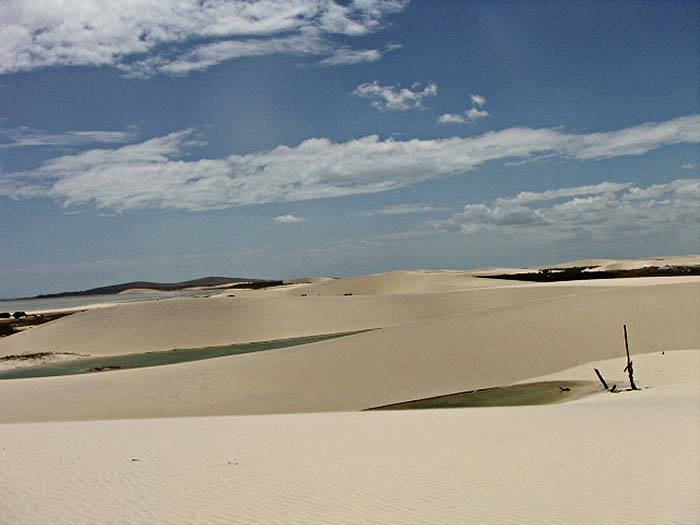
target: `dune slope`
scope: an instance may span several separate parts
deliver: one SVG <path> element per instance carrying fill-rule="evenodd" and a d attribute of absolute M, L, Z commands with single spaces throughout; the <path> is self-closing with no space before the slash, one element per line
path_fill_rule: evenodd
<path fill-rule="evenodd" d="M 41 523 L 187 522 L 206 523 L 611 523 L 695 523 L 700 515 L 700 448 L 699 387 L 700 351 L 638 356 L 639 364 L 653 387 L 637 393 L 602 394 L 564 405 L 533 407 L 441 410 L 383 413 L 336 413 L 249 417 L 185 418 L 0 425 L 0 452 L 6 484 L 0 494 L 1 521 Z M 606 370 L 619 367 L 619 360 L 589 364 Z M 565 373 L 578 378 L 581 370 Z"/>
<path fill-rule="evenodd" d="M 623 355 L 622 323 L 628 323 L 632 353 L 700 347 L 700 328 L 697 321 L 700 310 L 700 284 L 605 288 L 576 288 L 576 293 L 429 319 L 319 343 L 280 350 L 157 367 L 86 375 L 0 381 L 0 395 L 4 401 L 0 421 L 30 421 L 74 419 L 242 414 L 354 410 L 465 390 L 508 384 L 596 360 Z"/>
<path fill-rule="evenodd" d="M 192 348 L 323 334 L 399 325 L 471 311 L 568 294 L 569 290 L 552 287 L 521 287 L 517 286 L 499 288 L 495 294 L 490 286 L 465 292 L 420 294 L 399 294 L 364 296 L 312 296 L 267 294 L 209 298 L 181 298 L 129 304 L 79 313 L 0 340 L 0 356 L 40 352 L 69 352 L 95 356 L 169 350 L 177 348 Z M 493 284 L 479 279 L 481 285 Z"/>

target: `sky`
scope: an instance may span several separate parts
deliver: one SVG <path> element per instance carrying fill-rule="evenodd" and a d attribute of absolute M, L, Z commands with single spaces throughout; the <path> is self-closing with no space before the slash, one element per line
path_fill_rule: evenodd
<path fill-rule="evenodd" d="M 700 252 L 700 3 L 689 1 L 585 1 L 282 0 L 276 1 L 208 0 L 5 0 L 0 5 L 0 298 L 79 289 L 132 280 L 173 281 L 215 275 L 285 279 L 310 275 L 345 276 L 411 268 L 465 268 L 553 264 L 583 258 L 632 258 Z"/>

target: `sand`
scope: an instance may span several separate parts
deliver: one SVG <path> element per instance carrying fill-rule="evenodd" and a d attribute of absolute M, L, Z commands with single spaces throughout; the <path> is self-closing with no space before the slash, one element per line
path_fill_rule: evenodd
<path fill-rule="evenodd" d="M 585 399 L 555 406 L 369 413 L 336 413 L 242 417 L 154 419 L 0 425 L 3 478 L 9 481 L 0 495 L 3 520 L 9 523 L 107 523 L 111 522 L 240 523 L 693 523 L 700 515 L 699 397 L 700 351 L 639 355 L 637 363 L 647 389 L 635 393 L 599 394 Z M 621 359 L 591 364 L 606 370 L 620 370 Z M 586 367 L 562 374 L 577 377 L 589 371 Z"/>
<path fill-rule="evenodd" d="M 347 279 L 315 279 L 275 289 L 235 292 L 235 297 L 185 298 L 122 305 L 77 314 L 0 340 L 0 356 L 39 351 L 76 352 L 97 356 L 213 345 L 373 328 L 370 332 L 292 348 L 149 368 L 82 375 L 0 381 L 0 451 L 3 463 L 0 522 L 178 522 L 575 523 L 688 523 L 700 520 L 700 349 L 700 297 L 700 277 L 650 278 L 558 283 L 523 283 L 475 278 L 472 271 L 406 271 Z M 626 385 L 622 323 L 627 323 L 640 392 L 602 392 L 556 405 L 382 412 L 357 412 L 371 407 L 474 389 L 540 381 L 596 381 L 592 367 L 599 368 L 610 384 Z"/>

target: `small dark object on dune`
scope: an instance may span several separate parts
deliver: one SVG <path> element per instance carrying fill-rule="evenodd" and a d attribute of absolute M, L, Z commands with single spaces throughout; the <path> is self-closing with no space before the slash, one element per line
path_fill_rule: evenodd
<path fill-rule="evenodd" d="M 15 319 L 19 319 L 22 318 L 27 317 L 27 316 L 26 312 L 22 311 L 17 311 L 12 314 L 12 315 Z"/>
<path fill-rule="evenodd" d="M 565 387 L 559 386 L 560 391 L 563 392 L 567 392 L 572 390 L 569 387 Z"/>
<path fill-rule="evenodd" d="M 11 318 L 11 314 L 8 312 L 0 312 L 0 319 L 7 319 Z"/>

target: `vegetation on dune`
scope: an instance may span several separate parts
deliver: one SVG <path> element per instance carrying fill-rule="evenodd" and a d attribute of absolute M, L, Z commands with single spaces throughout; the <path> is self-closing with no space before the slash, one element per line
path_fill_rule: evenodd
<path fill-rule="evenodd" d="M 547 268 L 534 272 L 511 274 L 485 275 L 479 275 L 475 277 L 497 279 L 505 279 L 522 281 L 549 282 L 580 280 L 611 279 L 620 278 L 643 277 L 678 276 L 700 275 L 700 266 L 679 266 L 647 267 L 635 269 L 606 270 L 592 271 L 596 266 L 584 266 L 582 267 L 558 268 Z"/>
<path fill-rule="evenodd" d="M 14 334 L 16 331 L 14 327 L 8 322 L 0 322 L 0 337 L 8 336 Z"/>
<path fill-rule="evenodd" d="M 19 332 L 23 329 L 42 324 L 70 315 L 76 312 L 57 312 L 59 313 L 43 314 L 32 314 L 19 318 L 12 318 L 0 321 L 0 337 L 8 336 Z"/>

